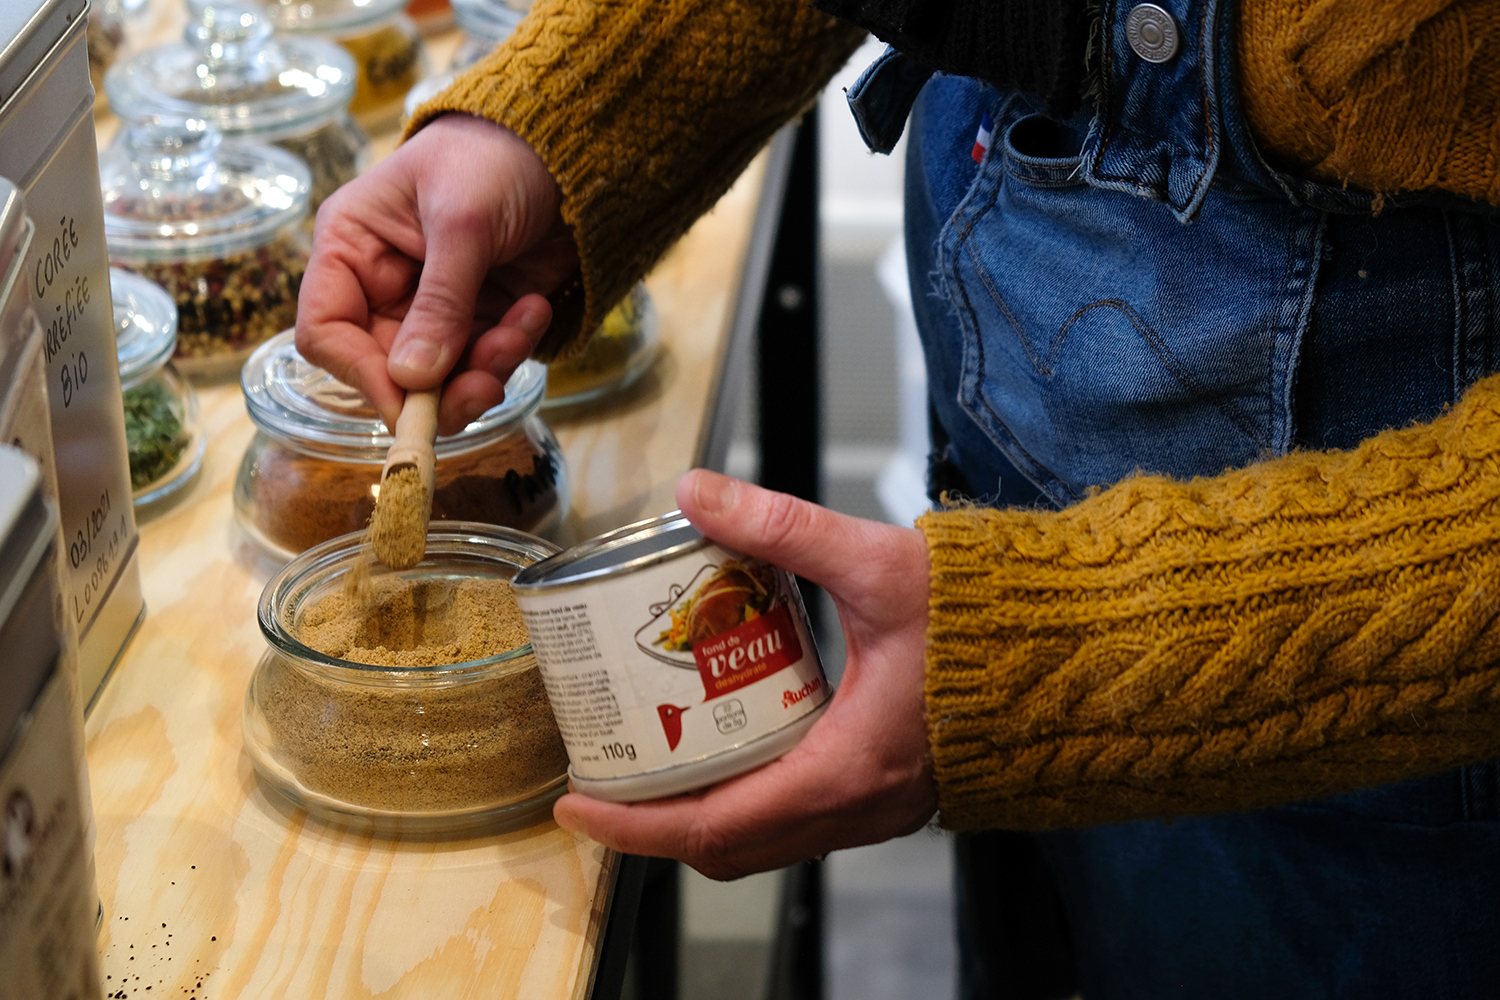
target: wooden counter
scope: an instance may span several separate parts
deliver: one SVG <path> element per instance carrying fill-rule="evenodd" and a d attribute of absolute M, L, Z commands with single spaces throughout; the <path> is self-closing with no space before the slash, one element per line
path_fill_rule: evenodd
<path fill-rule="evenodd" d="M 209 446 L 202 471 L 182 495 L 142 521 L 140 552 L 148 615 L 90 712 L 85 729 L 98 834 L 95 852 L 104 911 L 100 941 L 106 996 L 141 998 L 336 998 L 581 997 L 589 994 L 618 857 L 548 821 L 520 831 L 458 840 L 383 840 L 322 824 L 258 783 L 241 745 L 241 711 L 248 679 L 265 647 L 255 620 L 255 602 L 276 566 L 258 556 L 231 516 L 231 483 L 252 432 L 237 383 L 199 389 Z M 726 441 L 723 379 L 733 342 L 758 303 L 763 263 L 768 204 L 780 195 L 764 154 L 711 214 L 700 222 L 647 281 L 662 318 L 664 353 L 654 370 L 624 398 L 586 415 L 552 420 L 571 470 L 573 494 L 564 543 L 670 508 L 676 478 L 695 464 L 718 464 Z M 158 38 L 180 31 L 181 17 L 162 0 L 149 15 Z M 443 60 L 452 36 L 431 46 Z M 101 141 L 113 132 L 113 120 L 100 121 Z"/>

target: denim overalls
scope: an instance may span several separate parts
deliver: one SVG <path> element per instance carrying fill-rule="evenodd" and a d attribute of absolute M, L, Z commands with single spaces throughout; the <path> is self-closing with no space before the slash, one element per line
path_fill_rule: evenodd
<path fill-rule="evenodd" d="M 873 148 L 893 144 L 912 98 L 905 218 L 914 303 L 927 357 L 934 438 L 932 485 L 998 505 L 1066 505 L 1139 469 L 1178 476 L 1209 475 L 1296 448 L 1347 447 L 1382 429 L 1430 419 L 1496 366 L 1500 334 L 1500 225 L 1459 199 L 1387 200 L 1377 215 L 1371 197 L 1282 175 L 1263 161 L 1246 129 L 1235 88 L 1230 0 L 1159 0 L 1179 29 L 1176 55 L 1161 64 L 1139 58 L 1125 35 L 1132 4 L 1103 2 L 1106 85 L 1101 110 L 1062 125 L 1036 114 L 1027 98 L 963 77 L 925 76 L 890 52 L 849 91 L 856 116 Z M 961 975 L 965 997 L 1069 996 L 1075 987 L 1087 998 L 1500 997 L 1500 773 L 1493 762 L 1366 791 L 1252 813 L 1120 824 L 1027 837 L 1005 833 L 966 835 L 958 847 Z M 984 115 L 992 122 L 993 142 L 978 164 L 970 156 Z"/>

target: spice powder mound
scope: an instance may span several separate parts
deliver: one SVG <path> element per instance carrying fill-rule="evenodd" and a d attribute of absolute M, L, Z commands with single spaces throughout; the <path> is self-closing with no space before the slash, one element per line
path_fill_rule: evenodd
<path fill-rule="evenodd" d="M 339 682 L 306 671 L 281 657 L 270 657 L 258 679 L 258 698 L 282 762 L 311 790 L 365 808 L 415 813 L 478 810 L 524 799 L 552 784 L 566 772 L 567 756 L 535 664 L 509 674 L 431 688 Z M 502 653 L 530 641 L 508 582 L 500 580 L 410 581 L 388 575 L 372 580 L 368 605 L 334 592 L 306 611 L 297 629 L 298 639 L 322 653 L 352 662 L 391 667 L 448 665 Z"/>

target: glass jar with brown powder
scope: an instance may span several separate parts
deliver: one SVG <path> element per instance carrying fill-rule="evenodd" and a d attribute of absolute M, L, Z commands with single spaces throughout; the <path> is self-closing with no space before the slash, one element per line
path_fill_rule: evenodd
<path fill-rule="evenodd" d="M 258 431 L 244 455 L 234 488 L 234 510 L 242 528 L 273 557 L 286 560 L 323 541 L 365 528 L 378 495 L 383 464 L 393 438 L 363 396 L 300 356 L 288 330 L 258 348 L 240 375 L 247 409 Z M 545 391 L 545 367 L 526 361 L 507 382 L 505 402 L 482 415 L 457 435 L 437 438 L 433 521 L 462 520 L 502 525 L 545 536 L 556 532 L 568 510 L 569 486 L 566 465 L 555 436 L 535 413 Z"/>
<path fill-rule="evenodd" d="M 257 616 L 268 647 L 251 679 L 244 708 L 243 731 L 248 756 L 261 777 L 301 806 L 331 817 L 397 832 L 451 832 L 478 826 L 513 825 L 541 819 L 564 786 L 568 761 L 509 582 L 518 570 L 557 551 L 549 542 L 509 529 L 471 523 L 433 524 L 422 564 L 399 573 L 376 565 L 357 589 L 347 584 L 361 553 L 361 535 L 349 535 L 313 548 L 286 566 L 265 586 Z"/>

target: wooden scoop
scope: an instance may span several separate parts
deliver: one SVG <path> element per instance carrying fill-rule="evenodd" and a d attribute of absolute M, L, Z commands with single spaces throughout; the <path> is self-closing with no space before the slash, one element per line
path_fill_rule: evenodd
<path fill-rule="evenodd" d="M 416 566 L 424 556 L 435 481 L 434 441 L 436 436 L 439 390 L 407 393 L 382 474 L 382 485 L 370 525 L 369 540 L 375 556 L 393 569 L 406 569 Z"/>

